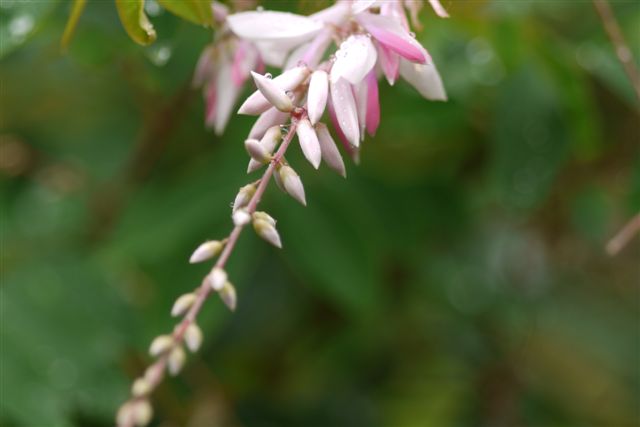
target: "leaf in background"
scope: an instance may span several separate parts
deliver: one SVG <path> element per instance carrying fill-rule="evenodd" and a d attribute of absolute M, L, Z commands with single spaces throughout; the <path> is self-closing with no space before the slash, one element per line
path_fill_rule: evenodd
<path fill-rule="evenodd" d="M 148 45 L 155 41 L 156 37 L 156 31 L 144 12 L 144 0 L 116 0 L 116 5 L 120 19 L 128 35 L 137 43 L 143 45 Z"/>
<path fill-rule="evenodd" d="M 203 26 L 211 26 L 213 21 L 212 15 L 212 11 L 208 2 L 204 2 L 197 0 L 158 0 L 159 3 L 166 9 L 177 16 Z"/>
<path fill-rule="evenodd" d="M 70 14 L 69 18 L 65 27 L 61 41 L 61 50 L 65 52 L 75 32 L 79 19 L 83 12 L 86 5 L 86 0 L 74 0 Z"/>

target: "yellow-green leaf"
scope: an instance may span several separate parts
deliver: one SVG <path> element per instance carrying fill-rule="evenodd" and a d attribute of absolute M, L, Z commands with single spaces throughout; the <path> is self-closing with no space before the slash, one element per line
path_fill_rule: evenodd
<path fill-rule="evenodd" d="M 199 0 L 157 0 L 165 9 L 182 18 L 201 25 L 207 26 L 211 26 L 213 22 L 212 11 L 210 2 Z"/>
<path fill-rule="evenodd" d="M 65 51 L 69 44 L 72 38 L 78 23 L 79 19 L 81 15 L 84 10 L 86 4 L 86 0 L 74 0 L 73 3 L 69 18 L 65 27 L 61 41 L 61 50 Z"/>
<path fill-rule="evenodd" d="M 144 12 L 144 0 L 115 0 L 120 19 L 128 35 L 137 43 L 143 45 L 147 45 L 156 40 L 156 31 Z"/>

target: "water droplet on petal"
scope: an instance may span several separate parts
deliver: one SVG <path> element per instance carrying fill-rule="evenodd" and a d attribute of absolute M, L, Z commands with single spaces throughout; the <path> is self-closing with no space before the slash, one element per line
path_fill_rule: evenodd
<path fill-rule="evenodd" d="M 308 65 L 305 61 L 301 60 L 297 62 L 297 67 L 308 67 Z"/>
<path fill-rule="evenodd" d="M 269 79 L 272 79 L 272 74 L 270 73 L 266 73 L 264 76 Z"/>
<path fill-rule="evenodd" d="M 256 11 L 258 12 L 262 12 L 264 11 L 264 7 L 260 5 L 258 7 L 257 5 Z"/>
<path fill-rule="evenodd" d="M 416 36 L 415 32 L 410 32 L 409 34 L 412 38 L 416 38 Z"/>

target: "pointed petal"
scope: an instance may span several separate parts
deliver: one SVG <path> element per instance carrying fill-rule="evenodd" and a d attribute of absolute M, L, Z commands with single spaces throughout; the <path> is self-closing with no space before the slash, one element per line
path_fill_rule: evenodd
<path fill-rule="evenodd" d="M 374 136 L 380 123 L 380 109 L 377 77 L 373 71 L 367 76 L 366 80 L 368 88 L 367 91 L 367 101 L 366 124 L 367 133 L 371 136 Z"/>
<path fill-rule="evenodd" d="M 268 11 L 249 11 L 234 14 L 227 17 L 227 22 L 231 30 L 240 37 L 245 39 L 257 41 L 277 41 L 282 47 L 286 46 L 291 47 L 309 40 L 324 28 L 321 23 L 311 18 L 286 12 Z"/>
<path fill-rule="evenodd" d="M 346 137 L 342 131 L 339 125 L 334 106 L 333 105 L 333 101 L 330 99 L 328 103 L 327 108 L 332 125 L 335 132 L 342 145 L 352 159 L 355 160 L 356 152 L 356 148 L 351 145 Z"/>
<path fill-rule="evenodd" d="M 280 180 L 286 192 L 303 205 L 306 206 L 306 199 L 303 185 L 301 180 L 298 174 L 289 166 L 285 165 L 286 166 L 282 166 L 278 172 Z"/>
<path fill-rule="evenodd" d="M 261 114 L 251 129 L 248 137 L 251 138 L 260 139 L 264 136 L 266 131 L 270 128 L 275 125 L 280 125 L 285 123 L 290 114 L 279 111 L 274 107 L 272 107 L 265 112 Z"/>
<path fill-rule="evenodd" d="M 438 101 L 446 101 L 447 97 L 445 89 L 437 69 L 433 63 L 427 64 L 417 64 L 402 60 L 400 66 L 400 75 L 417 90 L 426 99 Z"/>
<path fill-rule="evenodd" d="M 439 0 L 429 0 L 429 2 L 431 6 L 437 15 L 442 18 L 447 18 L 450 16 L 441 4 Z"/>
<path fill-rule="evenodd" d="M 285 69 L 289 69 L 301 63 L 305 64 L 312 68 L 316 67 L 320 62 L 324 55 L 332 40 L 332 30 L 326 27 L 322 32 L 315 37 L 311 42 L 300 46 L 293 51 L 287 60 L 285 67 Z"/>
<path fill-rule="evenodd" d="M 314 168 L 318 170 L 321 160 L 321 153 L 318 138 L 309 120 L 307 119 L 301 119 L 297 125 L 296 130 L 300 145 L 304 155 Z"/>
<path fill-rule="evenodd" d="M 217 106 L 217 88 L 216 79 L 212 79 L 209 83 L 206 88 L 205 101 L 206 105 L 205 112 L 205 125 L 209 128 L 213 128 L 216 120 Z"/>
<path fill-rule="evenodd" d="M 198 60 L 192 82 L 193 88 L 202 86 L 205 82 L 209 80 L 214 69 L 214 57 L 215 49 L 213 45 L 210 45 L 205 48 L 201 54 L 200 58 Z"/>
<path fill-rule="evenodd" d="M 357 114 L 357 110 L 350 84 L 344 79 L 340 79 L 330 84 L 331 99 L 335 110 L 335 114 L 338 119 L 338 124 L 344 135 L 351 145 L 356 147 L 359 146 L 359 126 Z"/>
<path fill-rule="evenodd" d="M 389 48 L 382 44 L 378 44 L 377 48 L 378 52 L 379 63 L 382 70 L 389 84 L 393 86 L 399 75 L 400 56 L 396 53 L 390 50 Z"/>
<path fill-rule="evenodd" d="M 329 167 L 340 174 L 341 176 L 346 177 L 346 171 L 343 159 L 332 137 L 331 136 L 327 127 L 324 123 L 319 123 L 316 127 L 316 131 L 320 145 L 322 156 L 322 158 Z"/>
<path fill-rule="evenodd" d="M 360 132 L 360 141 L 364 140 L 365 134 L 366 119 L 367 107 L 367 83 L 364 79 L 361 83 L 353 87 L 354 98 L 356 102 L 357 113 Z"/>
<path fill-rule="evenodd" d="M 328 76 L 326 72 L 322 70 L 313 72 L 310 81 L 307 98 L 307 108 L 308 114 L 311 124 L 315 125 L 319 121 L 323 114 L 326 106 L 328 95 L 329 86 L 328 85 Z"/>
<path fill-rule="evenodd" d="M 377 54 L 374 46 L 369 37 L 362 35 L 352 35 L 345 40 L 335 54 L 336 59 L 331 70 L 331 81 L 334 82 L 343 77 L 352 84 L 356 85 L 361 82 L 366 75 L 374 66 L 377 58 Z"/>
<path fill-rule="evenodd" d="M 356 16 L 358 21 L 373 37 L 393 51 L 413 62 L 426 63 L 429 59 L 426 51 L 402 25 L 396 21 L 388 17 L 369 13 L 363 13 Z"/>

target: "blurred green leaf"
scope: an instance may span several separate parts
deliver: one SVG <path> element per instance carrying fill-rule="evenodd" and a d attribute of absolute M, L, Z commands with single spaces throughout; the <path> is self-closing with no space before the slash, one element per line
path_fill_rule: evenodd
<path fill-rule="evenodd" d="M 213 22 L 212 10 L 209 2 L 197 0 L 158 0 L 158 3 L 175 15 L 192 22 L 198 24 L 205 26 L 211 26 Z"/>
<path fill-rule="evenodd" d="M 157 36 L 154 28 L 144 11 L 144 0 L 115 0 L 120 20 L 126 31 L 133 41 L 141 45 L 147 45 L 153 43 Z"/>

